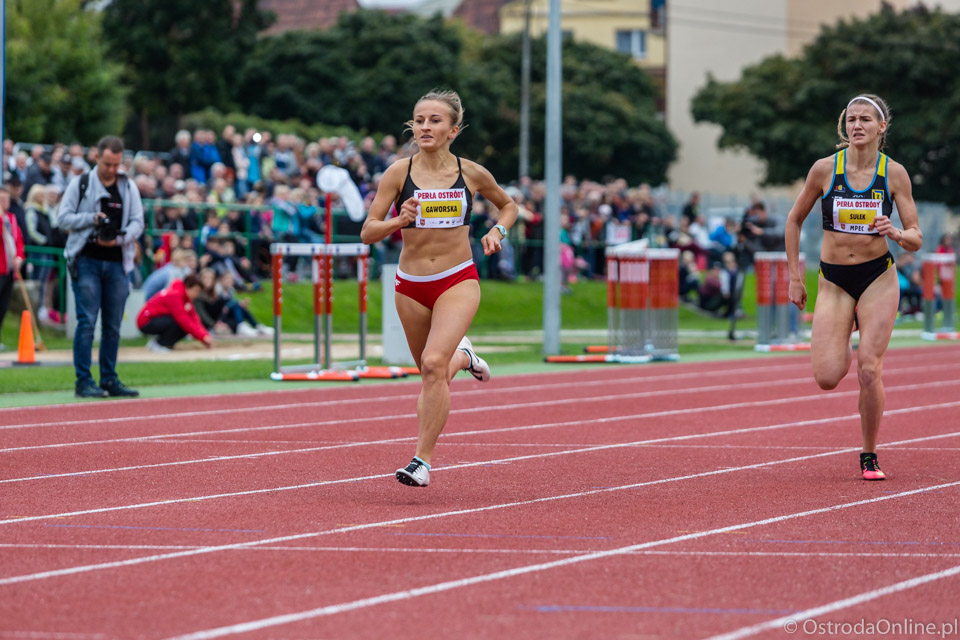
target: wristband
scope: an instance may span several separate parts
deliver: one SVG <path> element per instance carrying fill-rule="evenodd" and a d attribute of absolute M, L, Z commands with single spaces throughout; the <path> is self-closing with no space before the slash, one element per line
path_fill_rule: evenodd
<path fill-rule="evenodd" d="M 507 234 L 507 229 L 501 224 L 497 224 L 492 227 L 500 232 L 502 238 L 506 238 Z"/>

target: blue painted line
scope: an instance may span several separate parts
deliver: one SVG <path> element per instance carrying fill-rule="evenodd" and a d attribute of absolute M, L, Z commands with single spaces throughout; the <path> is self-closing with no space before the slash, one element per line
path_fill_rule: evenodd
<path fill-rule="evenodd" d="M 383 532 L 388 535 L 407 536 L 438 537 L 459 537 L 482 538 L 509 538 L 532 539 L 564 539 L 587 540 L 608 540 L 612 538 L 606 537 L 568 536 L 524 535 L 494 534 L 466 534 L 444 533 L 392 532 Z"/>
<path fill-rule="evenodd" d="M 756 609 L 699 608 L 675 607 L 637 607 L 615 606 L 590 606 L 556 605 L 526 606 L 520 605 L 520 609 L 532 610 L 543 613 L 572 612 L 626 613 L 662 613 L 703 614 L 745 614 L 768 615 L 784 615 L 796 613 L 796 610 Z"/>
<path fill-rule="evenodd" d="M 265 533 L 265 530 L 244 530 L 222 529 L 187 528 L 171 527 L 153 527 L 131 526 L 107 525 L 82 525 L 60 524 L 47 524 L 43 525 L 49 527 L 72 528 L 105 529 L 155 530 L 164 531 L 182 531 L 205 532 L 255 533 Z"/>
<path fill-rule="evenodd" d="M 842 544 L 865 545 L 893 545 L 916 546 L 953 546 L 960 545 L 960 542 L 940 542 L 902 541 L 858 541 L 836 540 L 797 540 L 775 539 L 771 540 L 757 539 L 746 539 L 741 542 L 750 543 L 802 544 Z"/>

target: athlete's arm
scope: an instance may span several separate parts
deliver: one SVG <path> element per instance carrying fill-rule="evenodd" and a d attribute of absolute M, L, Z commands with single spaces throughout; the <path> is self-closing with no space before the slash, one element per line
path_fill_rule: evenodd
<path fill-rule="evenodd" d="M 824 186 L 830 179 L 833 168 L 833 156 L 817 160 L 808 173 L 804 186 L 797 198 L 787 217 L 785 232 L 785 246 L 790 277 L 789 298 L 801 311 L 805 307 L 807 296 L 804 277 L 799 268 L 799 245 L 801 228 L 804 221 L 823 194 Z"/>
<path fill-rule="evenodd" d="M 366 244 L 372 244 L 380 241 L 389 236 L 397 230 L 405 227 L 416 219 L 416 207 L 418 203 L 413 197 L 405 201 L 398 216 L 387 220 L 385 219 L 401 190 L 406 174 L 406 164 L 409 160 L 403 159 L 407 162 L 395 161 L 383 174 L 374 199 L 369 208 L 368 213 L 361 230 L 361 241 Z"/>
<path fill-rule="evenodd" d="M 912 186 L 908 173 L 901 164 L 890 161 L 888 169 L 888 185 L 892 198 L 896 204 L 901 223 L 903 228 L 899 229 L 893 225 L 891 220 L 884 216 L 878 216 L 875 221 L 875 227 L 880 235 L 890 237 L 903 248 L 912 251 L 918 251 L 922 246 L 923 236 L 919 227 L 918 214 L 912 194 Z"/>
<path fill-rule="evenodd" d="M 482 194 L 491 204 L 499 209 L 500 213 L 498 223 L 504 226 L 508 230 L 515 224 L 518 214 L 518 206 L 496 181 L 490 172 L 480 165 L 473 162 L 464 163 L 465 178 L 469 178 L 470 182 L 475 185 L 474 192 Z M 501 250 L 501 242 L 502 238 L 499 230 L 492 228 L 481 240 L 485 255 L 490 255 Z"/>

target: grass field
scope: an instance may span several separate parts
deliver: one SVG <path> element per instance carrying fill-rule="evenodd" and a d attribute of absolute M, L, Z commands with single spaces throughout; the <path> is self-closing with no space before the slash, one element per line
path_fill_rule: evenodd
<path fill-rule="evenodd" d="M 483 300 L 470 332 L 483 345 L 511 347 L 484 355 L 492 365 L 542 361 L 541 337 L 536 333 L 542 329 L 542 284 L 537 282 L 506 282 L 484 280 L 482 284 Z M 239 360 L 229 361 L 166 363 L 119 363 L 119 373 L 125 382 L 133 387 L 201 382 L 263 379 L 273 368 L 270 360 Z M 561 299 L 562 327 L 570 332 L 562 336 L 564 354 L 581 353 L 585 345 L 598 343 L 598 339 L 579 336 L 575 330 L 592 330 L 602 334 L 607 324 L 606 282 L 597 280 L 574 283 Z M 752 353 L 753 343 L 747 339 L 732 343 L 726 340 L 728 321 L 682 306 L 678 312 L 681 332 L 699 332 L 698 336 L 681 336 L 680 356 L 697 356 Z M 31 368 L 0 369 L 0 394 L 73 389 L 74 376 L 72 367 L 39 367 Z M 312 286 L 308 284 L 284 284 L 284 334 L 312 334 L 313 321 Z M 355 281 L 340 281 L 335 284 L 334 305 L 334 333 L 355 336 L 358 327 L 357 288 Z M 265 282 L 266 289 L 243 296 L 251 299 L 251 312 L 265 324 L 272 324 L 272 299 L 269 282 Z M 756 329 L 754 283 L 752 273 L 747 279 L 742 302 L 745 317 L 737 323 L 738 331 Z M 375 280 L 368 289 L 369 333 L 379 334 L 381 323 L 381 286 Z M 5 320 L 0 340 L 10 349 L 16 349 L 19 332 L 19 315 L 10 313 Z M 41 327 L 41 334 L 48 349 L 70 350 L 73 343 L 55 328 Z M 813 309 L 816 292 L 816 272 L 807 273 L 809 297 L 808 311 Z M 121 340 L 122 346 L 143 346 L 146 338 Z M 900 324 L 903 328 L 920 328 L 920 322 Z"/>

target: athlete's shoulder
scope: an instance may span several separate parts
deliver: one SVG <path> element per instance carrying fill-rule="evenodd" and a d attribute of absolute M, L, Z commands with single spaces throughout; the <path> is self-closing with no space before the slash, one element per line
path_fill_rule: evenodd
<path fill-rule="evenodd" d="M 493 180 L 492 174 L 482 165 L 474 161 L 461 157 L 460 159 L 462 171 L 465 177 L 475 182 L 489 180 Z"/>
<path fill-rule="evenodd" d="M 406 176 L 408 165 L 409 167 L 410 157 L 403 157 L 395 160 L 387 167 L 382 176 L 382 180 L 391 183 L 395 182 L 399 184 L 403 181 Z"/>
<path fill-rule="evenodd" d="M 837 160 L 837 154 L 832 154 L 830 155 L 816 160 L 812 166 L 809 173 L 810 176 L 823 177 L 834 173 Z"/>
<path fill-rule="evenodd" d="M 904 166 L 900 163 L 887 156 L 887 162 L 886 175 L 889 181 L 910 183 L 909 174 Z"/>

